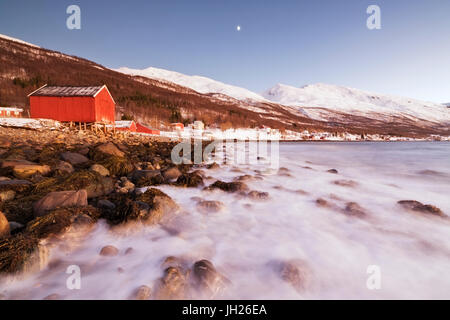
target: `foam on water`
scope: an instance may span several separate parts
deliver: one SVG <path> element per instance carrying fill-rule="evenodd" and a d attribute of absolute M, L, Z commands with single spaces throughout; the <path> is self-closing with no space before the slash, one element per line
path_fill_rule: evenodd
<path fill-rule="evenodd" d="M 280 166 L 288 169 L 279 173 L 264 174 L 264 167 L 240 165 L 240 174 L 233 165 L 205 171 L 215 179 L 206 180 L 211 183 L 217 179 L 228 181 L 245 174 L 255 175 L 255 170 L 262 170 L 262 179 L 246 182 L 252 190 L 265 191 L 270 194 L 270 200 L 260 202 L 218 191 L 206 192 L 199 189 L 183 189 L 167 186 L 159 187 L 184 209 L 167 227 L 157 226 L 141 228 L 122 233 L 112 232 L 101 222 L 75 250 L 67 250 L 64 245 L 51 251 L 51 261 L 59 261 L 58 265 L 44 270 L 23 280 L 5 282 L 0 290 L 7 298 L 39 299 L 56 292 L 66 299 L 126 299 L 140 285 L 152 286 L 162 274 L 161 263 L 166 256 L 181 256 L 192 262 L 201 259 L 209 259 L 232 283 L 223 298 L 240 299 L 372 299 L 384 298 L 393 299 L 450 299 L 450 220 L 413 214 L 398 206 L 398 200 L 414 200 L 438 206 L 445 214 L 450 215 L 450 145 L 446 143 L 289 143 L 280 145 Z M 284 261 L 298 258 L 306 263 L 310 271 L 307 289 L 298 292 L 274 271 L 270 261 Z M 193 196 L 226 203 L 226 209 L 220 213 L 204 214 L 198 212 Z M 67 290 L 65 269 L 70 265 L 80 265 L 82 274 L 82 290 Z M 378 265 L 381 271 L 381 290 L 369 290 L 366 285 L 368 265 Z M 368 215 L 363 219 L 343 214 L 340 209 L 349 202 L 357 202 Z M 117 257 L 99 257 L 99 250 L 106 245 L 114 245 L 121 251 Z M 333 184 L 337 179 L 357 182 L 354 187 Z M 332 208 L 320 207 L 315 203 L 320 197 L 332 204 Z M 135 249 L 131 254 L 124 254 L 128 247 Z M 327 173 L 332 168 L 338 169 L 338 174 Z"/>

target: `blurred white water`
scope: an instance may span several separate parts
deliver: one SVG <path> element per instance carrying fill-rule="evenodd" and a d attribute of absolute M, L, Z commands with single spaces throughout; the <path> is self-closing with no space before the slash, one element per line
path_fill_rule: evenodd
<path fill-rule="evenodd" d="M 63 299 L 127 299 L 136 288 L 142 285 L 153 287 L 157 279 L 162 276 L 161 263 L 166 256 L 182 256 L 193 262 L 208 258 L 232 283 L 224 298 L 241 299 L 450 299 L 450 220 L 418 215 L 407 212 L 397 205 L 398 200 L 415 200 L 436 206 L 450 216 L 450 143 L 281 143 L 280 148 L 280 166 L 289 170 L 280 170 L 281 174 L 254 165 L 226 166 L 213 170 L 205 170 L 212 178 L 206 181 L 211 183 L 218 179 L 228 182 L 243 174 L 255 175 L 255 170 L 261 170 L 262 180 L 247 181 L 251 190 L 265 191 L 270 194 L 270 201 L 258 201 L 218 191 L 205 192 L 200 189 L 183 189 L 166 186 L 159 187 L 184 209 L 169 226 L 179 232 L 169 232 L 161 226 L 139 228 L 123 233 L 111 232 L 102 222 L 85 238 L 76 250 L 64 250 L 65 246 L 51 251 L 51 261 L 60 261 L 59 266 L 46 269 L 21 281 L 6 281 L 0 288 L 0 293 L 8 299 L 40 299 L 57 292 Z M 300 293 L 281 279 L 271 266 L 270 261 L 302 259 L 310 270 L 308 287 Z M 198 212 L 193 197 L 222 201 L 227 207 L 220 213 L 205 214 Z M 64 272 L 69 265 L 79 265 L 81 269 L 81 290 L 68 290 L 65 284 L 69 275 Z M 365 284 L 369 276 L 366 268 L 371 265 L 379 266 L 381 271 L 381 289 L 369 290 Z M 356 202 L 368 213 L 365 219 L 344 215 L 340 210 L 348 202 Z M 120 251 L 116 257 L 99 257 L 99 250 L 106 245 L 115 245 Z M 333 184 L 335 180 L 350 180 L 358 183 L 353 188 Z M 333 204 L 333 208 L 318 207 L 316 202 L 319 197 Z M 338 174 L 327 173 L 331 168 L 338 169 Z M 128 247 L 135 249 L 131 254 L 124 254 Z"/>

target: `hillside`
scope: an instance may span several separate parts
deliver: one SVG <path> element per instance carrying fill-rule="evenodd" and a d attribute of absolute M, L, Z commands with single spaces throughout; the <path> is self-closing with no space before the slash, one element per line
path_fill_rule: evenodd
<path fill-rule="evenodd" d="M 162 128 L 170 122 L 182 122 L 189 123 L 200 119 L 208 125 L 215 124 L 224 129 L 232 127 L 254 127 L 264 125 L 274 128 L 298 131 L 308 130 L 317 131 L 363 133 L 372 133 L 413 136 L 425 136 L 431 134 L 449 134 L 448 127 L 435 122 L 423 121 L 398 115 L 374 118 L 362 113 L 349 113 L 338 110 L 317 108 L 313 113 L 306 107 L 294 107 L 273 102 L 245 89 L 224 84 L 214 80 L 196 76 L 187 76 L 174 72 L 153 68 L 139 72 L 129 69 L 119 72 L 85 59 L 38 47 L 23 41 L 0 35 L 0 106 L 20 106 L 25 108 L 27 115 L 29 93 L 45 84 L 54 85 L 91 86 L 106 84 L 111 92 L 117 104 L 117 120 L 123 115 L 131 115 L 137 120 L 156 128 Z M 132 75 L 121 73 L 126 71 Z"/>

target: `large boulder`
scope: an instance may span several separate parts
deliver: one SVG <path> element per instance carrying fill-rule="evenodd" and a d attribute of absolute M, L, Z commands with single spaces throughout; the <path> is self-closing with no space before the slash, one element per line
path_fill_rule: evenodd
<path fill-rule="evenodd" d="M 193 188 L 197 187 L 204 186 L 204 183 L 202 174 L 198 171 L 194 171 L 194 172 L 187 173 L 182 175 L 178 177 L 177 181 L 174 183 L 178 186 L 189 187 L 193 187 Z"/>
<path fill-rule="evenodd" d="M 18 180 L 14 179 L 16 180 L 6 180 L 0 181 L 0 192 L 4 191 L 8 191 L 23 192 L 29 189 L 32 185 L 32 183 L 26 180 Z"/>
<path fill-rule="evenodd" d="M 98 146 L 96 149 L 97 151 L 102 153 L 105 154 L 120 157 L 124 157 L 125 155 L 126 154 L 122 151 L 115 145 L 111 142 L 109 142 Z"/>
<path fill-rule="evenodd" d="M 0 239 L 2 239 L 8 237 L 10 233 L 10 228 L 8 220 L 6 218 L 2 212 L 0 212 Z"/>
<path fill-rule="evenodd" d="M 50 173 L 51 169 L 48 165 L 42 165 L 28 161 L 24 160 L 6 160 L 2 162 L 2 168 L 8 168 L 8 167 L 12 168 L 13 173 L 17 178 L 21 179 L 25 179 L 30 177 L 36 174 L 46 175 L 46 174 Z"/>
<path fill-rule="evenodd" d="M 33 211 L 35 216 L 38 217 L 45 215 L 49 211 L 53 210 L 57 208 L 70 207 L 82 207 L 88 205 L 87 200 L 87 194 L 86 190 L 81 190 L 77 191 L 70 191 L 52 192 L 48 194 L 43 198 L 36 202 L 33 206 Z"/>
<path fill-rule="evenodd" d="M 82 155 L 78 153 L 70 152 L 66 152 L 61 154 L 61 158 L 65 161 L 71 163 L 69 164 L 76 165 L 81 164 L 89 161 L 89 159 L 83 155 Z"/>

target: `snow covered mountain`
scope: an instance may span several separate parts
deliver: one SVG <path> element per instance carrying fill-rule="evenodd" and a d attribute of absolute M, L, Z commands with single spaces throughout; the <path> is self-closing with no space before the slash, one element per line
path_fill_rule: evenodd
<path fill-rule="evenodd" d="M 142 70 L 138 69 L 132 69 L 125 67 L 114 70 L 116 71 L 130 75 L 137 76 L 141 76 L 153 79 L 167 81 L 186 87 L 190 88 L 200 93 L 206 94 L 215 93 L 226 95 L 235 99 L 244 101 L 249 100 L 260 102 L 269 102 L 261 96 L 249 90 L 239 87 L 227 84 L 202 76 L 191 76 L 172 71 L 151 67 Z"/>
<path fill-rule="evenodd" d="M 315 109 L 323 108 L 334 111 L 371 117 L 379 118 L 380 115 L 387 116 L 399 116 L 435 122 L 450 122 L 450 110 L 441 104 L 416 100 L 388 95 L 382 95 L 361 90 L 333 85 L 318 83 L 320 84 L 308 85 L 300 88 L 279 84 L 261 94 L 267 99 L 286 106 L 299 107 L 308 114 L 313 117 L 318 114 Z M 323 112 L 321 116 L 323 119 Z"/>

